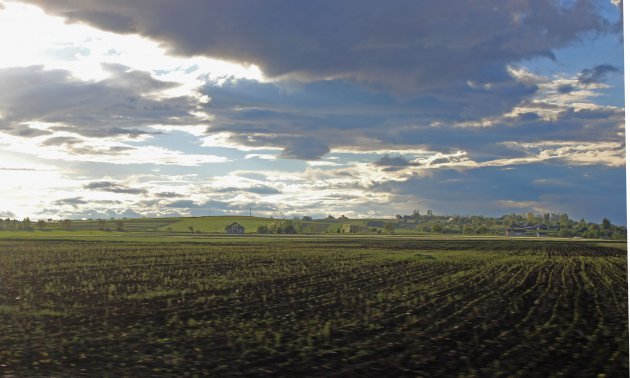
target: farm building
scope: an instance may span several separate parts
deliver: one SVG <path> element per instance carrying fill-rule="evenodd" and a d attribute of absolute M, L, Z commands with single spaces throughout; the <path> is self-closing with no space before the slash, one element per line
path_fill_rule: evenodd
<path fill-rule="evenodd" d="M 242 234 L 245 232 L 245 228 L 243 226 L 236 222 L 234 222 L 225 227 L 225 232 L 229 234 Z"/>

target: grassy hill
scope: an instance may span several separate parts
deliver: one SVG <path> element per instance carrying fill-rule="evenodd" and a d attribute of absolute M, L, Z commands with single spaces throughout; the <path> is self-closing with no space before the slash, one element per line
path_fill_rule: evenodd
<path fill-rule="evenodd" d="M 190 232 L 189 228 L 191 225 L 194 229 L 204 233 L 223 233 L 226 226 L 233 222 L 237 222 L 245 228 L 245 233 L 255 233 L 259 225 L 267 225 L 275 220 L 270 218 L 242 216 L 213 216 L 211 217 L 196 217 L 178 218 L 178 221 L 166 224 L 159 228 L 160 231 L 167 231 L 169 230 L 175 232 Z"/>
<path fill-rule="evenodd" d="M 169 222 L 158 228 L 158 231 L 190 232 L 190 226 L 202 233 L 223 233 L 226 226 L 233 222 L 237 222 L 245 228 L 245 233 L 256 233 L 259 226 L 268 225 L 276 221 L 280 222 L 284 219 L 277 219 L 260 217 L 238 216 L 212 216 L 210 217 L 196 217 L 176 218 L 176 222 Z M 296 225 L 300 225 L 303 233 L 313 234 L 326 233 L 337 233 L 337 229 L 343 230 L 344 226 L 353 225 L 358 227 L 361 233 L 368 233 L 371 228 L 383 229 L 381 225 L 388 221 L 381 220 L 359 219 L 330 220 L 326 219 L 318 220 L 292 220 Z M 375 225 L 380 227 L 369 227 Z"/>
<path fill-rule="evenodd" d="M 173 223 L 179 222 L 182 218 L 178 217 L 173 217 L 169 218 L 140 218 L 118 219 L 110 219 L 102 221 L 96 220 L 71 220 L 69 231 L 99 231 L 103 230 L 114 231 L 118 228 L 118 222 L 122 222 L 124 231 L 138 231 L 142 232 L 151 231 L 156 231 L 161 228 Z M 56 221 L 51 222 L 47 222 L 44 228 L 45 231 L 53 231 L 66 230 L 62 222 Z M 39 229 L 35 223 L 31 226 L 35 229 Z"/>
<path fill-rule="evenodd" d="M 259 226 L 269 225 L 273 222 L 280 222 L 284 220 L 271 218 L 242 216 L 204 216 L 200 217 L 145 218 L 111 219 L 103 221 L 95 220 L 72 220 L 69 231 L 116 231 L 118 227 L 118 222 L 122 222 L 123 230 L 129 232 L 160 232 L 189 233 L 191 225 L 195 232 L 208 233 L 223 233 L 226 226 L 236 221 L 245 228 L 245 233 L 256 233 Z M 354 232 L 363 233 L 372 233 L 376 230 L 382 231 L 385 223 L 398 223 L 394 220 L 376 219 L 316 219 L 314 220 L 292 220 L 296 226 L 300 227 L 302 233 L 310 234 L 337 233 L 337 229 L 346 234 L 351 226 L 356 226 Z M 62 231 L 66 230 L 61 222 L 46 223 L 45 231 Z M 407 233 L 403 226 L 397 225 L 397 230 Z M 411 231 L 416 231 L 414 227 Z"/>

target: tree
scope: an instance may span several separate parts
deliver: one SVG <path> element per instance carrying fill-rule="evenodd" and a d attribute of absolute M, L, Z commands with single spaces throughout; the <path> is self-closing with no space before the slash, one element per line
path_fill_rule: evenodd
<path fill-rule="evenodd" d="M 99 230 L 103 231 L 105 229 L 106 223 L 104 219 L 99 219 L 97 223 L 98 224 Z"/>
<path fill-rule="evenodd" d="M 601 233 L 597 229 L 593 228 L 589 228 L 589 229 L 586 233 L 586 237 L 589 238 L 594 239 L 598 239 L 601 237 Z"/>
<path fill-rule="evenodd" d="M 189 226 L 188 227 L 189 231 L 192 233 L 194 233 L 194 227 L 195 226 L 191 225 Z"/>
<path fill-rule="evenodd" d="M 72 228 L 72 223 L 70 219 L 64 219 L 61 223 L 63 229 L 67 230 L 71 230 Z"/>
<path fill-rule="evenodd" d="M 502 218 L 502 222 L 503 226 L 510 227 L 516 226 L 517 220 L 516 214 L 512 213 L 514 214 L 504 215 Z"/>
<path fill-rule="evenodd" d="M 32 224 L 29 218 L 28 217 L 24 219 L 23 218 L 22 225 L 22 229 L 28 231 L 34 230 L 33 229 Z"/>
<path fill-rule="evenodd" d="M 443 231 L 443 227 L 438 223 L 434 223 L 431 227 L 431 231 L 437 233 L 441 233 Z"/>
<path fill-rule="evenodd" d="M 475 233 L 480 234 L 486 234 L 490 231 L 489 230 L 485 225 L 480 225 L 480 226 L 476 228 Z"/>
<path fill-rule="evenodd" d="M 561 237 L 571 237 L 572 235 L 570 229 L 566 228 L 561 228 L 558 233 L 558 236 Z"/>
<path fill-rule="evenodd" d="M 269 233 L 269 229 L 268 226 L 264 225 L 259 225 L 257 228 L 257 233 L 261 234 L 265 234 Z"/>
<path fill-rule="evenodd" d="M 123 221 L 119 220 L 116 223 L 116 230 L 121 232 L 124 231 L 124 225 Z"/>
<path fill-rule="evenodd" d="M 391 223 L 387 222 L 389 223 L 385 223 L 384 228 L 385 232 L 393 234 L 395 230 L 394 225 L 395 224 Z"/>
<path fill-rule="evenodd" d="M 294 234 L 298 233 L 298 232 L 301 227 L 297 226 L 292 221 L 288 220 L 284 220 L 280 222 L 278 221 L 273 222 L 267 226 L 267 233 L 284 234 Z M 258 229 L 261 230 L 260 226 Z"/>
<path fill-rule="evenodd" d="M 45 220 L 41 219 L 39 221 L 38 219 L 37 226 L 39 230 L 43 230 L 47 224 Z"/>
<path fill-rule="evenodd" d="M 535 224 L 536 222 L 536 218 L 533 212 L 528 212 L 526 218 L 527 216 L 527 224 L 531 226 Z"/>
<path fill-rule="evenodd" d="M 581 230 L 585 228 L 587 228 L 587 223 L 583 217 L 578 223 L 578 229 Z"/>
<path fill-rule="evenodd" d="M 294 223 L 289 220 L 286 220 L 281 223 L 281 227 L 282 233 L 289 234 L 296 234 L 297 232 L 297 228 Z"/>
<path fill-rule="evenodd" d="M 602 223 L 602 229 L 606 230 L 610 230 L 611 228 L 611 223 L 609 219 L 605 218 L 603 218 Z"/>

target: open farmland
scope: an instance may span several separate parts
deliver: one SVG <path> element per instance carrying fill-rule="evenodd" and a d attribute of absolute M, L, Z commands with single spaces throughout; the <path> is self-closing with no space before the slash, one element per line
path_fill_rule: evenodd
<path fill-rule="evenodd" d="M 627 254 L 623 243 L 608 242 L 465 239 L 425 239 L 394 237 L 293 237 L 225 238 L 193 243 L 55 240 L 0 240 L 0 376 L 161 375 L 339 376 L 358 375 L 399 376 L 535 376 L 628 376 Z"/>

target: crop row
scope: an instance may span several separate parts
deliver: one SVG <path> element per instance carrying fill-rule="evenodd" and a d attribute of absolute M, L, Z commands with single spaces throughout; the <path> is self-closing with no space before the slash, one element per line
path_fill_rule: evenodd
<path fill-rule="evenodd" d="M 104 368 L 113 375 L 148 374 L 192 375 L 240 373 L 244 375 L 418 375 L 559 375 L 570 376 L 623 375 L 628 369 L 628 325 L 626 251 L 583 243 L 528 244 L 523 242 L 417 240 L 403 239 L 371 240 L 346 238 L 323 242 L 199 244 L 17 241 L 0 241 L 0 375 L 62 375 L 101 374 Z"/>

